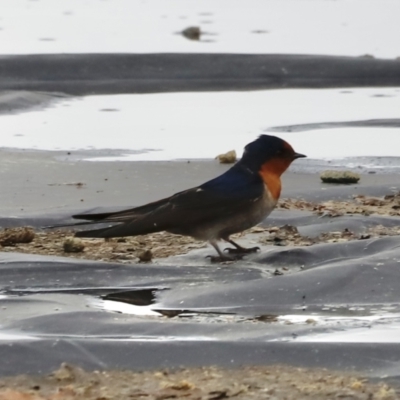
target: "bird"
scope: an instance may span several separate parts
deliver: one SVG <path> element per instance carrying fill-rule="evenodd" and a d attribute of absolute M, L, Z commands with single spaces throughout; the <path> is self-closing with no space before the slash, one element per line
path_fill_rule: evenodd
<path fill-rule="evenodd" d="M 245 248 L 233 241 L 230 236 L 255 226 L 266 218 L 277 204 L 281 191 L 281 176 L 293 161 L 307 156 L 294 151 L 290 144 L 278 137 L 262 134 L 255 140 L 245 146 L 242 158 L 223 174 L 200 185 L 177 193 L 169 197 L 140 206 L 116 212 L 72 215 L 72 218 L 85 221 L 78 224 L 91 224 L 106 223 L 111 225 L 98 229 L 77 231 L 74 236 L 89 238 L 108 238 L 133 236 L 165 231 L 175 234 L 190 236 L 198 240 L 208 241 L 214 248 L 219 256 L 209 256 L 212 262 L 232 261 L 241 258 L 247 253 L 259 251 L 259 247 Z M 234 246 L 222 252 L 218 244 L 220 239 Z"/>

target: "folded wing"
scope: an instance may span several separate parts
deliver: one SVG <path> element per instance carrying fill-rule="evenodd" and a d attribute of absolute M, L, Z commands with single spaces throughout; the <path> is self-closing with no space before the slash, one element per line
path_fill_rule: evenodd
<path fill-rule="evenodd" d="M 94 230 L 77 232 L 76 236 L 83 237 L 110 237 L 133 236 L 167 230 L 177 230 L 185 226 L 204 223 L 232 215 L 248 207 L 263 195 L 263 185 L 260 177 L 248 171 L 233 167 L 224 174 L 200 186 L 176 194 L 170 197 L 138 207 L 114 213 L 82 214 L 73 216 L 74 218 L 87 220 L 91 223 L 120 223 L 116 225 Z"/>

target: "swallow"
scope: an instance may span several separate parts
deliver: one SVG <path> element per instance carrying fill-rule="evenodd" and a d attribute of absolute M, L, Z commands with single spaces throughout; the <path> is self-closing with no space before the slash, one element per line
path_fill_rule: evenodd
<path fill-rule="evenodd" d="M 210 257 L 212 261 L 228 261 L 240 258 L 247 253 L 258 251 L 259 247 L 245 248 L 230 239 L 231 235 L 253 227 L 265 219 L 277 204 L 281 191 L 281 176 L 294 160 L 307 156 L 295 152 L 290 144 L 278 137 L 267 135 L 260 135 L 256 140 L 246 145 L 241 159 L 223 174 L 199 186 L 175 194 L 169 197 L 137 207 L 110 213 L 86 214 L 72 215 L 74 219 L 85 220 L 89 224 L 102 223 L 113 224 L 105 228 L 75 232 L 77 237 L 108 238 L 142 235 L 161 231 L 190 236 L 198 240 L 209 242 L 216 250 L 218 257 Z M 221 239 L 235 247 L 226 249 L 228 254 L 222 252 L 218 244 Z"/>

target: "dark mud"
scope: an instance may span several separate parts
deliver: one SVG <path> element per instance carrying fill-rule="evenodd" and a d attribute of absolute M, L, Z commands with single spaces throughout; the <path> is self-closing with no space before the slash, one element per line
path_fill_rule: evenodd
<path fill-rule="evenodd" d="M 52 54 L 50 55 L 32 55 L 0 56 L 0 90 L 18 90 L 60 92 L 71 95 L 178 92 L 193 91 L 250 90 L 289 88 L 388 87 L 400 86 L 400 61 L 357 57 L 265 54 L 261 55 L 231 54 Z"/>

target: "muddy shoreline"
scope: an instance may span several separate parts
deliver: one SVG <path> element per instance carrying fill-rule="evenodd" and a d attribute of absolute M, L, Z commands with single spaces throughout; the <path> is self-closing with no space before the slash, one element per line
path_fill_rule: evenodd
<path fill-rule="evenodd" d="M 58 215 L 64 218 L 76 211 L 108 209 L 137 206 L 169 196 L 177 192 L 200 184 L 226 171 L 230 166 L 220 164 L 215 160 L 196 160 L 141 162 L 97 162 L 83 161 L 82 158 L 105 153 L 100 150 L 87 152 L 77 151 L 43 151 L 0 149 L 1 160 L 0 169 L 0 182 L 3 189 L 0 194 L 0 213 L 2 217 L 28 217 L 40 214 L 43 220 L 47 218 L 53 219 Z M 350 199 L 353 195 L 362 194 L 374 196 L 382 196 L 400 190 L 400 175 L 386 171 L 371 174 L 362 172 L 360 182 L 354 185 L 323 184 L 319 178 L 317 166 L 308 169 L 306 161 L 304 169 L 295 164 L 282 177 L 282 198 L 300 198 L 312 201 Z"/>

